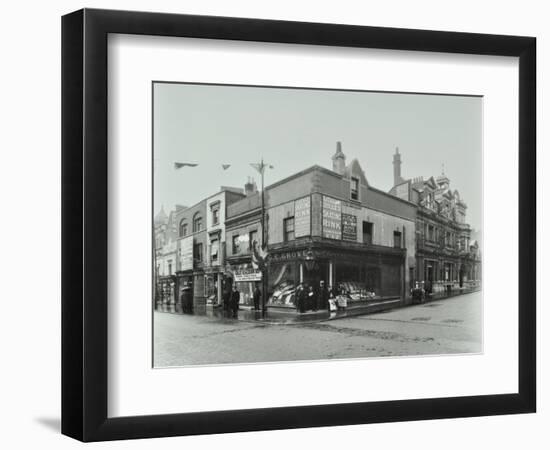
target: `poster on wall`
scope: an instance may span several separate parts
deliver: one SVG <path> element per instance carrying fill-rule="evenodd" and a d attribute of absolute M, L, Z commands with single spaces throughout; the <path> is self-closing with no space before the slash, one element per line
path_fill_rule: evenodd
<path fill-rule="evenodd" d="M 252 282 L 261 281 L 262 277 L 261 271 L 256 269 L 250 268 L 243 269 L 238 269 L 233 272 L 235 282 Z"/>
<path fill-rule="evenodd" d="M 342 214 L 342 239 L 346 241 L 353 241 L 353 242 L 357 241 L 357 218 L 355 215 L 347 214 Z"/>
<path fill-rule="evenodd" d="M 184 271 L 193 269 L 193 235 L 185 238 L 180 241 L 180 270 Z"/>
<path fill-rule="evenodd" d="M 311 198 L 308 196 L 295 201 L 295 236 L 296 238 L 310 235 L 311 223 L 310 213 L 311 207 Z"/>
<path fill-rule="evenodd" d="M 323 222 L 323 237 L 331 239 L 336 239 L 340 240 L 342 237 L 342 232 L 341 228 L 342 224 L 342 208 L 341 201 L 327 196 L 322 196 L 323 204 L 322 208 Z"/>

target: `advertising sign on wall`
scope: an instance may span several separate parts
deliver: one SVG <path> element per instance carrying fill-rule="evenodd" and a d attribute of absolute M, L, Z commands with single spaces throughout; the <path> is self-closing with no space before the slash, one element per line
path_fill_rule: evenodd
<path fill-rule="evenodd" d="M 193 269 L 193 236 L 190 236 L 180 240 L 180 270 L 184 271 Z"/>
<path fill-rule="evenodd" d="M 322 217 L 323 215 L 323 237 L 333 239 L 342 239 L 342 234 L 341 228 L 342 224 L 342 208 L 341 201 L 323 195 Z"/>
<path fill-rule="evenodd" d="M 308 196 L 295 201 L 295 211 L 294 215 L 295 219 L 295 236 L 296 238 L 310 235 L 311 223 L 311 213 L 310 215 L 311 207 L 311 198 Z"/>
<path fill-rule="evenodd" d="M 348 241 L 357 241 L 357 217 L 354 215 L 346 214 L 342 214 L 342 239 Z"/>
<path fill-rule="evenodd" d="M 249 269 L 238 269 L 233 272 L 235 282 L 249 282 L 260 281 L 262 277 L 262 271 L 251 268 Z"/>

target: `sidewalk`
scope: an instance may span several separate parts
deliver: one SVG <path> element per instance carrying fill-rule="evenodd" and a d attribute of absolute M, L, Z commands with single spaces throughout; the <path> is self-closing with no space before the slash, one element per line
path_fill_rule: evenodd
<path fill-rule="evenodd" d="M 247 322 L 260 322 L 268 324 L 288 324 L 311 323 L 338 319 L 373 313 L 395 308 L 400 306 L 400 299 L 384 300 L 367 304 L 350 307 L 346 309 L 329 313 L 327 310 L 317 311 L 311 311 L 304 313 L 299 313 L 293 309 L 286 310 L 278 309 L 276 310 L 270 309 L 263 315 L 261 311 L 257 311 L 245 309 L 239 309 L 237 318 L 233 318 L 220 308 L 215 308 L 208 306 L 198 309 L 196 308 L 193 315 L 210 317 L 227 320 L 237 320 Z M 173 307 L 163 307 L 156 309 L 156 311 L 176 314 L 183 314 Z"/>

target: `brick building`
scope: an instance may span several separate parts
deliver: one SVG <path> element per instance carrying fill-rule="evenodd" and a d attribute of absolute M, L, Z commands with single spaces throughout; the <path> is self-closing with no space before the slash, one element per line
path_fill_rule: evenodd
<path fill-rule="evenodd" d="M 329 287 L 342 286 L 351 293 L 353 300 L 360 301 L 375 298 L 393 297 L 406 300 L 410 273 L 414 265 L 416 207 L 413 203 L 396 197 L 370 186 L 358 161 L 354 160 L 347 164 L 339 142 L 331 170 L 318 166 L 313 166 L 265 187 L 266 231 L 268 256 L 267 285 L 269 305 L 273 307 L 293 307 L 295 287 L 300 283 L 317 287 L 322 279 Z M 251 292 L 253 284 L 259 278 L 251 263 L 251 243 L 261 232 L 261 196 L 255 193 L 229 206 L 226 222 L 227 256 L 228 272 L 250 273 L 251 281 L 241 281 L 247 285 L 238 285 L 241 291 Z"/>

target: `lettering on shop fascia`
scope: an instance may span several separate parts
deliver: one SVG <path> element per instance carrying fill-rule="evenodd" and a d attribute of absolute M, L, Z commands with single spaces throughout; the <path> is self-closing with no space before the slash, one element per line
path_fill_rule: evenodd
<path fill-rule="evenodd" d="M 288 260 L 295 259 L 304 258 L 306 254 L 306 253 L 305 249 L 301 251 L 296 251 L 273 254 L 269 255 L 269 259 L 272 263 L 273 262 Z"/>

